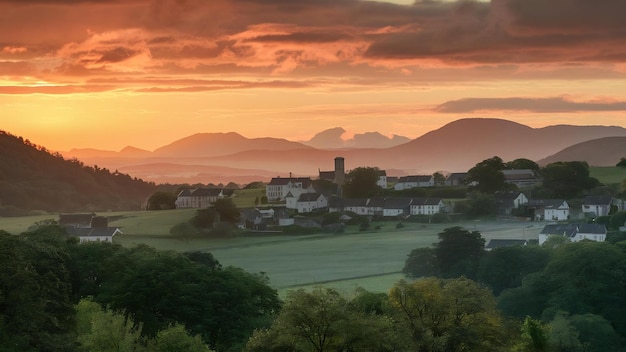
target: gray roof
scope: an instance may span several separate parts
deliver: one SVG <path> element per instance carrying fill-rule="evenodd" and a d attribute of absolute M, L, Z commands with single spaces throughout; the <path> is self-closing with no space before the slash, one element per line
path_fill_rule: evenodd
<path fill-rule="evenodd" d="M 410 206 L 411 202 L 411 198 L 385 198 L 384 201 L 384 206 L 382 206 L 386 209 L 408 209 Z"/>
<path fill-rule="evenodd" d="M 527 206 L 530 207 L 538 207 L 551 209 L 549 208 L 555 208 L 557 209 L 566 201 L 562 199 L 532 199 L 528 201 Z"/>
<path fill-rule="evenodd" d="M 574 237 L 578 231 L 578 224 L 551 224 L 549 225 L 545 225 L 540 234 L 549 235 L 560 235 L 568 237 Z"/>
<path fill-rule="evenodd" d="M 496 199 L 501 200 L 513 200 L 519 197 L 522 192 L 516 191 L 499 191 L 494 194 Z"/>
<path fill-rule="evenodd" d="M 58 222 L 60 226 L 85 227 L 90 227 L 91 221 L 95 214 L 96 213 L 74 213 L 72 214 L 60 214 L 59 217 L 59 222 Z"/>
<path fill-rule="evenodd" d="M 320 193 L 304 193 L 300 195 L 298 199 L 298 202 L 311 202 L 316 201 L 323 195 Z"/>
<path fill-rule="evenodd" d="M 578 229 L 578 233 L 593 234 L 607 234 L 607 229 L 605 225 L 603 224 L 581 224 Z"/>
<path fill-rule="evenodd" d="M 81 237 L 112 237 L 117 234 L 122 234 L 121 230 L 117 227 L 99 227 L 97 228 L 78 228 L 72 229 L 67 232 L 73 235 Z"/>
<path fill-rule="evenodd" d="M 443 200 L 440 198 L 412 198 L 411 206 L 412 205 L 437 205 Z"/>
<path fill-rule="evenodd" d="M 410 176 L 405 176 L 401 177 L 398 179 L 398 183 L 411 182 L 417 182 L 419 183 L 428 182 L 432 179 L 432 175 L 412 175 Z"/>
<path fill-rule="evenodd" d="M 597 196 L 586 196 L 583 200 L 583 204 L 586 205 L 592 204 L 595 205 L 608 205 L 612 204 L 613 199 L 611 196 L 607 195 L 601 195 Z"/>

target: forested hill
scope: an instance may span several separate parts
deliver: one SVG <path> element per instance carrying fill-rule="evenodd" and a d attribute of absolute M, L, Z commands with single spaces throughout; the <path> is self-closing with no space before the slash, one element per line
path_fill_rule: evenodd
<path fill-rule="evenodd" d="M 94 166 L 90 167 L 77 160 L 66 160 L 59 154 L 51 154 L 45 147 L 34 145 L 29 141 L 0 130 L 0 216 L 21 215 L 26 210 L 41 210 L 57 212 L 123 210 L 140 209 L 142 203 L 155 189 L 155 185 L 127 175 Z"/>

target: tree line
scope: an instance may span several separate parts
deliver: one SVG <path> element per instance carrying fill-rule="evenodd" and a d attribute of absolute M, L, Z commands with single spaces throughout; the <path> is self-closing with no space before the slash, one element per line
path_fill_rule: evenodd
<path fill-rule="evenodd" d="M 34 210 L 62 212 L 82 211 L 125 210 L 141 209 L 143 201 L 155 190 L 155 185 L 119 172 L 96 166 L 90 167 L 75 159 L 66 160 L 58 153 L 53 153 L 22 138 L 0 131 L 0 215 L 5 216 L 25 215 Z"/>

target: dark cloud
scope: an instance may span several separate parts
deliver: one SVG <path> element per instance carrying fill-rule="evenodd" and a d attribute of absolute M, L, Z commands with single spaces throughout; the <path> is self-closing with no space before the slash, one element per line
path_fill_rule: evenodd
<path fill-rule="evenodd" d="M 436 111 L 444 113 L 473 113 L 483 111 L 525 111 L 537 113 L 580 112 L 591 112 L 595 111 L 600 112 L 626 111 L 626 102 L 621 101 L 599 102 L 592 101 L 582 102 L 576 102 L 561 97 L 541 98 L 532 98 L 512 97 L 510 98 L 469 98 L 451 101 L 446 102 L 436 107 Z"/>
<path fill-rule="evenodd" d="M 118 47 L 111 50 L 99 53 L 102 56 L 95 62 L 100 63 L 115 63 L 123 61 L 133 57 L 141 52 L 123 47 Z"/>
<path fill-rule="evenodd" d="M 585 29 L 593 31 L 611 29 L 626 29 L 626 1 L 620 0 L 551 0 L 547 1 L 541 0 L 506 0 L 509 9 L 514 17 L 514 24 L 534 29 L 545 28 L 562 30 L 573 29 Z"/>

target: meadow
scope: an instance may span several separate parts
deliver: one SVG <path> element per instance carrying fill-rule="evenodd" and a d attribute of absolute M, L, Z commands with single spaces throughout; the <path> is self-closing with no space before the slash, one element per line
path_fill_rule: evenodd
<path fill-rule="evenodd" d="M 412 249 L 431 245 L 437 241 L 437 234 L 447 227 L 461 226 L 471 231 L 479 231 L 485 239 L 498 238 L 513 238 L 536 239 L 544 224 L 512 221 L 476 221 L 447 224 L 428 224 L 406 223 L 404 228 L 396 229 L 396 221 L 376 223 L 367 231 L 361 231 L 355 226 L 350 226 L 341 234 L 289 235 L 249 234 L 227 239 L 195 239 L 186 241 L 169 237 L 169 228 L 176 223 L 190 219 L 195 212 L 192 208 L 182 210 L 98 213 L 113 218 L 109 225 L 121 227 L 124 234 L 115 237 L 114 242 L 127 246 L 145 244 L 163 250 L 211 252 L 224 266 L 235 266 L 254 273 L 265 273 L 269 278 L 271 285 L 283 295 L 287 291 L 294 288 L 318 286 L 332 287 L 346 294 L 353 293 L 358 286 L 374 292 L 386 292 L 403 277 L 401 273 L 405 260 Z M 23 232 L 36 221 L 55 216 L 44 216 L 0 219 L 0 228 L 12 233 Z"/>
<path fill-rule="evenodd" d="M 621 185 L 624 180 L 626 180 L 626 167 L 614 167 L 590 167 L 590 176 L 598 179 L 601 183 L 606 184 L 619 184 Z"/>

